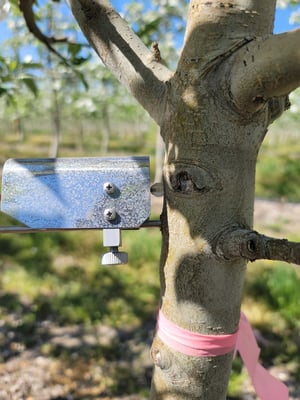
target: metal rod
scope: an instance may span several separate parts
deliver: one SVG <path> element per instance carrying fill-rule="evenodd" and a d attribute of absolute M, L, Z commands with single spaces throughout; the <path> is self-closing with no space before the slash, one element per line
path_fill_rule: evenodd
<path fill-rule="evenodd" d="M 20 226 L 0 226 L 0 234 L 13 233 L 37 233 L 46 232 L 69 231 L 74 231 L 95 230 L 102 230 L 102 228 L 32 228 Z M 136 228 L 128 228 L 128 230 L 134 229 L 132 230 L 143 228 L 149 228 L 151 227 L 156 228 L 160 228 L 161 226 L 161 221 L 159 220 L 146 220 L 140 227 Z"/>
<path fill-rule="evenodd" d="M 155 227 L 160 228 L 161 226 L 161 221 L 159 220 L 148 220 L 144 222 L 141 226 L 141 228 Z"/>

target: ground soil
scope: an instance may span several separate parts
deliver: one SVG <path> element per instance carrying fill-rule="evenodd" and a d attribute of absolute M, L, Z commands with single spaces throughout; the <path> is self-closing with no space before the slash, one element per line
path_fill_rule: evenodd
<path fill-rule="evenodd" d="M 154 319 L 138 329 L 120 331 L 104 326 L 85 328 L 78 326 L 60 327 L 56 326 L 50 321 L 45 321 L 35 329 L 30 348 L 24 346 L 24 342 L 18 333 L 18 315 L 12 313 L 9 320 L 0 322 L 0 342 L 5 344 L 1 346 L 0 381 L 0 400 L 94 400 L 98 399 L 131 400 L 142 400 L 143 396 L 134 394 L 118 396 L 113 395 L 114 379 L 118 380 L 118 393 L 123 384 L 124 393 L 132 393 L 128 388 L 132 380 L 139 379 L 145 386 L 149 385 L 152 369 L 149 351 L 155 323 Z M 255 210 L 255 229 L 264 228 L 266 234 L 286 231 L 286 235 L 298 233 L 300 225 L 300 204 L 290 204 L 283 202 L 257 200 Z M 299 386 L 283 365 L 273 368 L 272 372 L 287 383 L 290 389 L 290 400 L 300 399 Z M 247 400 L 257 399 L 249 382 L 245 382 L 244 393 L 240 399 Z M 92 355 L 100 347 L 108 350 L 102 362 L 95 362 Z M 159 199 L 154 201 L 155 213 L 159 213 L 161 203 Z M 119 360 L 113 357 L 109 357 L 109 352 L 115 352 L 118 348 Z M 60 355 L 59 360 L 55 355 Z"/>

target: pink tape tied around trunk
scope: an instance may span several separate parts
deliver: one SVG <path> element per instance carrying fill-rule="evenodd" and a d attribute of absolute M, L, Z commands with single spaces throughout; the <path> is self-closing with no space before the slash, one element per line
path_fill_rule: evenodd
<path fill-rule="evenodd" d="M 226 354 L 234 350 L 239 352 L 251 379 L 257 394 L 261 400 L 288 400 L 288 389 L 282 382 L 278 380 L 259 364 L 259 358 L 260 350 L 258 346 L 251 326 L 246 316 L 242 313 L 241 316 L 238 331 L 232 334 L 220 335 L 204 335 L 189 331 L 178 326 L 167 319 L 160 310 L 158 315 L 157 324 L 157 335 L 168 346 L 179 352 L 189 356 L 202 357 L 213 357 Z"/>
<path fill-rule="evenodd" d="M 177 326 L 170 321 L 159 311 L 157 326 L 158 327 L 157 334 L 161 340 L 172 348 L 184 354 L 191 356 L 198 356 L 198 357 L 223 355 L 234 350 L 236 344 L 238 332 L 226 335 L 204 335 L 192 332 Z"/>

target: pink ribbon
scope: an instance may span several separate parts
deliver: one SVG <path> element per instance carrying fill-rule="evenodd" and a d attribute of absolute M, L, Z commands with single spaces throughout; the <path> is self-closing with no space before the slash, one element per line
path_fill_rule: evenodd
<path fill-rule="evenodd" d="M 157 334 L 163 342 L 172 348 L 184 354 L 191 356 L 203 357 L 206 356 L 216 356 L 228 353 L 235 349 L 238 333 L 223 335 L 204 335 L 192 332 L 177 326 L 167 319 L 165 317 L 160 310 L 158 315 L 157 326 Z"/>
<path fill-rule="evenodd" d="M 251 379 L 253 385 L 258 396 L 263 400 L 288 400 L 289 396 L 287 386 L 271 375 L 263 366 L 259 364 L 259 358 L 260 350 L 258 346 L 251 326 L 245 314 L 241 313 L 241 315 L 238 332 L 239 332 L 236 345 L 236 350 L 239 352 L 242 359 Z"/>
<path fill-rule="evenodd" d="M 259 364 L 259 358 L 260 350 L 257 344 L 253 331 L 249 322 L 245 315 L 242 312 L 240 320 L 238 331 L 232 334 L 220 335 L 205 335 L 191 332 L 176 325 L 170 321 L 159 311 L 157 322 L 157 335 L 163 342 L 175 350 L 182 353 L 190 356 L 203 357 L 213 357 L 226 354 L 234 350 L 239 352 L 251 379 L 257 395 L 263 400 L 288 400 L 288 389 L 282 382 L 278 380 Z"/>

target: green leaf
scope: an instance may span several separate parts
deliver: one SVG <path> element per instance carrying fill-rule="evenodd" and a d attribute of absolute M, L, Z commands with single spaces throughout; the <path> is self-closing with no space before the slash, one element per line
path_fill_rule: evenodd
<path fill-rule="evenodd" d="M 162 20 L 162 17 L 158 17 L 152 21 L 148 23 L 147 23 L 138 29 L 137 34 L 145 43 L 148 47 L 150 45 L 153 39 L 152 40 L 152 35 L 156 33 L 159 29 L 159 26 Z"/>
<path fill-rule="evenodd" d="M 0 76 L 0 80 L 3 82 L 7 83 L 9 82 L 13 82 L 13 78 L 12 75 L 10 75 L 6 73 L 7 74 L 2 74 L 4 75 Z"/>
<path fill-rule="evenodd" d="M 69 43 L 68 46 L 68 51 L 71 56 L 74 57 L 81 51 L 82 47 L 83 46 L 77 43 Z"/>
<path fill-rule="evenodd" d="M 21 63 L 22 70 L 23 69 L 41 69 L 45 67 L 40 63 L 34 62 L 33 62 L 25 62 Z"/>
<path fill-rule="evenodd" d="M 7 89 L 5 87 L 1 87 L 0 85 L 0 97 L 6 94 L 7 94 Z"/>
<path fill-rule="evenodd" d="M 16 70 L 18 66 L 18 64 L 17 60 L 13 60 L 11 61 L 7 64 L 10 71 L 12 72 Z"/>
<path fill-rule="evenodd" d="M 17 0 L 9 0 L 10 4 L 16 7 L 19 7 L 19 1 Z"/>
<path fill-rule="evenodd" d="M 162 17 L 159 17 L 146 24 L 138 30 L 138 35 L 141 36 L 145 37 L 144 36 L 148 37 L 152 34 L 158 30 L 159 26 L 160 22 L 161 24 Z"/>
<path fill-rule="evenodd" d="M 79 71 L 74 69 L 74 71 L 77 77 L 79 78 L 83 85 L 85 89 L 86 90 L 90 89 L 89 88 L 88 82 L 87 82 L 83 73 Z"/>
<path fill-rule="evenodd" d="M 81 57 L 73 57 L 71 61 L 72 61 L 72 64 L 78 66 L 86 62 L 86 60 L 87 62 L 89 58 Z"/>
<path fill-rule="evenodd" d="M 38 88 L 36 84 L 34 79 L 28 76 L 22 76 L 18 78 L 18 79 L 23 82 L 32 93 L 36 96 L 38 95 Z"/>

